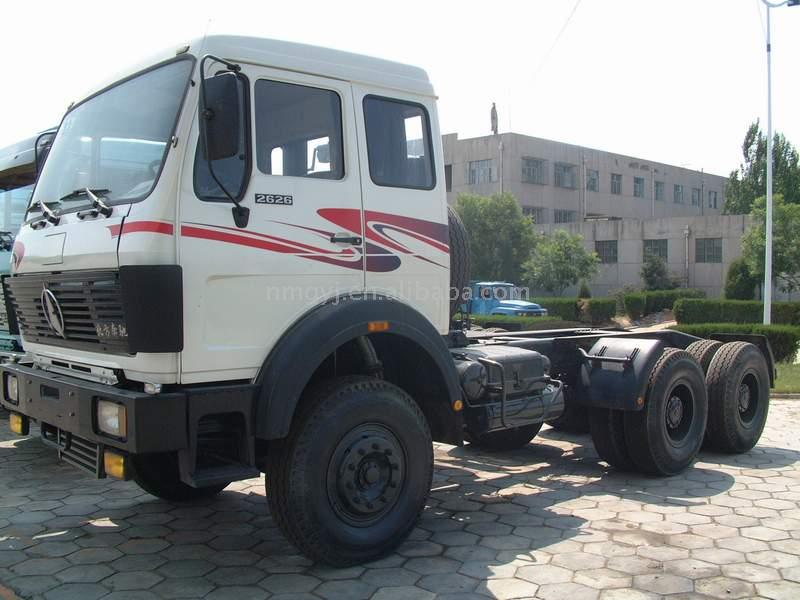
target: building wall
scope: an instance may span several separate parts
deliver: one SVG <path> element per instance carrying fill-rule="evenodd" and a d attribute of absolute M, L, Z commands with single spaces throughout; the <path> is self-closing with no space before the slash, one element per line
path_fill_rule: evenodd
<path fill-rule="evenodd" d="M 538 232 L 550 233 L 557 229 L 564 229 L 573 234 L 583 235 L 586 249 L 594 251 L 596 241 L 617 240 L 617 262 L 612 264 L 600 264 L 598 275 L 589 283 L 593 295 L 605 295 L 626 285 L 641 288 L 643 284 L 640 275 L 644 253 L 644 240 L 667 239 L 668 254 L 667 263 L 670 274 L 680 278 L 687 287 L 703 289 L 709 298 L 721 297 L 729 264 L 741 254 L 741 237 L 752 224 L 751 216 L 743 215 L 609 220 L 535 226 Z M 721 262 L 697 262 L 696 243 L 697 238 L 718 238 L 722 240 Z M 571 289 L 564 293 L 570 295 L 578 291 Z"/>
<path fill-rule="evenodd" d="M 453 203 L 459 193 L 491 194 L 503 191 L 512 193 L 529 213 L 538 215 L 540 224 L 554 223 L 557 209 L 562 219 L 568 217 L 570 221 L 580 221 L 586 216 L 647 219 L 657 217 L 718 215 L 722 213 L 726 178 L 702 172 L 593 149 L 512 133 L 459 140 L 457 134 L 443 135 L 444 162 L 451 171 L 451 183 L 447 200 Z M 544 160 L 544 178 L 542 184 L 523 182 L 521 160 L 525 157 Z M 493 164 L 493 181 L 482 183 L 469 183 L 470 161 L 491 160 Z M 555 163 L 570 165 L 574 174 L 574 189 L 555 186 Z M 593 170 L 598 172 L 598 191 L 587 191 L 588 173 Z M 611 173 L 622 175 L 620 195 L 612 193 Z M 643 178 L 643 197 L 634 196 L 634 177 Z M 656 182 L 664 182 L 664 200 L 654 200 Z M 683 185 L 683 203 L 674 202 L 674 184 Z M 692 188 L 700 190 L 700 205 L 692 205 Z M 709 191 L 717 194 L 717 207 L 709 206 Z"/>

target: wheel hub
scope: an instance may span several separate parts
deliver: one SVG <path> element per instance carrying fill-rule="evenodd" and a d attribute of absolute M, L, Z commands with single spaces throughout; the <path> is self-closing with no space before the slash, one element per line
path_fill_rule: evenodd
<path fill-rule="evenodd" d="M 365 525 L 378 519 L 394 505 L 402 489 L 406 469 L 403 448 L 393 433 L 382 425 L 364 424 L 355 428 L 343 438 L 332 455 L 328 471 L 328 490 L 334 510 L 347 521 L 357 525 Z"/>
<path fill-rule="evenodd" d="M 667 405 L 666 416 L 667 426 L 671 429 L 677 429 L 680 425 L 683 419 L 683 412 L 684 412 L 682 400 L 676 396 L 671 396 Z"/>
<path fill-rule="evenodd" d="M 749 386 L 743 383 L 739 385 L 738 403 L 739 413 L 746 413 L 750 407 L 751 401 L 751 395 Z"/>

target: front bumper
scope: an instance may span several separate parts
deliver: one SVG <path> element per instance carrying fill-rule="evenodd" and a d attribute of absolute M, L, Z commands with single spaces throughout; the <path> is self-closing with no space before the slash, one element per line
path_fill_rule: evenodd
<path fill-rule="evenodd" d="M 8 363 L 0 365 L 0 404 L 8 410 L 39 422 L 43 439 L 61 448 L 72 446 L 72 438 L 77 438 L 83 445 L 98 449 L 101 456 L 104 447 L 114 448 L 131 454 L 176 451 L 188 446 L 187 423 L 187 399 L 184 393 L 147 394 L 95 383 L 64 375 L 53 373 L 29 366 Z M 96 421 L 97 404 L 98 400 L 108 400 L 124 406 L 127 414 L 127 432 L 124 438 L 111 437 L 99 431 Z M 18 377 L 18 403 L 11 402 L 7 395 L 7 374 Z"/>

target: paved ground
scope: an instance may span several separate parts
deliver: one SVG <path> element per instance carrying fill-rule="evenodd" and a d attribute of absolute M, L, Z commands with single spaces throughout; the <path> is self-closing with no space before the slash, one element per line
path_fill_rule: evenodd
<path fill-rule="evenodd" d="M 672 594 L 671 598 L 800 598 L 800 434 L 800 402 L 775 402 L 762 444 L 749 454 L 735 457 L 706 454 L 684 475 L 664 480 L 611 473 L 598 463 L 588 438 L 559 436 L 547 430 L 527 449 L 505 456 L 486 456 L 466 448 L 437 447 L 434 491 L 418 527 L 395 555 L 364 567 L 336 570 L 308 563 L 282 538 L 267 513 L 262 479 L 236 483 L 211 503 L 176 507 L 143 493 L 132 483 L 93 480 L 62 464 L 36 439 L 17 439 L 9 433 L 5 414 L 0 419 L 0 598 L 27 597 L 91 599 L 206 598 L 336 598 L 415 599 L 442 598 L 637 599 Z"/>

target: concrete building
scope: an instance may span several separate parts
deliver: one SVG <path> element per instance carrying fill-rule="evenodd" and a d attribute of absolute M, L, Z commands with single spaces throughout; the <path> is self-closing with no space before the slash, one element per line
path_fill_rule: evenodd
<path fill-rule="evenodd" d="M 538 231 L 549 233 L 557 229 L 564 229 L 574 234 L 582 234 L 587 249 L 597 252 L 601 262 L 598 273 L 589 284 L 593 295 L 605 295 L 626 285 L 641 288 L 643 284 L 640 274 L 645 252 L 655 252 L 664 258 L 671 274 L 680 280 L 683 286 L 703 289 L 709 298 L 721 297 L 729 264 L 742 253 L 741 237 L 753 223 L 750 215 L 718 215 L 701 217 L 679 217 L 648 219 L 594 220 L 577 223 L 552 224 L 535 226 Z M 568 296 L 577 293 L 576 288 L 565 291 Z"/>
<path fill-rule="evenodd" d="M 613 153 L 512 133 L 459 140 L 457 134 L 443 135 L 443 144 L 448 200 L 452 203 L 459 193 L 475 193 L 485 195 L 509 191 L 519 200 L 525 213 L 533 217 L 538 224 L 578 222 L 588 218 L 626 218 L 685 217 L 717 215 L 722 213 L 726 178 L 698 171 Z"/>
<path fill-rule="evenodd" d="M 508 191 L 519 200 L 525 214 L 533 217 L 537 230 L 547 232 L 560 228 L 583 235 L 587 249 L 597 252 L 601 260 L 599 273 L 589 285 L 594 295 L 605 295 L 624 286 L 643 287 L 640 274 L 645 252 L 656 252 L 664 258 L 671 273 L 686 286 L 704 289 L 709 297 L 721 297 L 729 263 L 741 254 L 741 237 L 751 224 L 749 216 L 722 216 L 727 178 L 681 167 L 514 133 L 459 140 L 457 134 L 443 135 L 443 145 L 448 201 L 453 203 L 460 192 L 489 195 Z M 566 290 L 570 296 L 578 290 Z"/>

